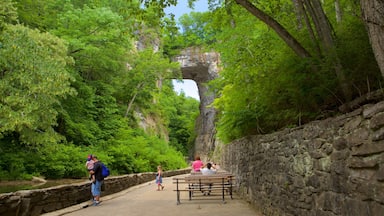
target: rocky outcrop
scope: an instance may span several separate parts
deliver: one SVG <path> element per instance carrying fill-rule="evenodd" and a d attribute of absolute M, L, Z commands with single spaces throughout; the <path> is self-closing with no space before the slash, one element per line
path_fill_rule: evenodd
<path fill-rule="evenodd" d="M 190 47 L 190 48 L 183 50 L 180 55 L 175 58 L 175 61 L 177 61 L 181 64 L 182 76 L 183 79 L 190 79 L 195 81 L 198 88 L 200 99 L 200 114 L 196 122 L 196 136 L 194 153 L 199 154 L 204 161 L 207 160 L 209 153 L 214 151 L 215 145 L 215 120 L 216 112 L 214 108 L 210 107 L 215 97 L 214 93 L 209 91 L 207 84 L 210 81 L 218 77 L 219 69 L 219 54 L 215 52 L 205 52 L 199 48 L 195 47 Z"/>
<path fill-rule="evenodd" d="M 366 105 L 350 113 L 320 121 L 312 122 L 301 127 L 283 130 L 272 134 L 253 136 L 243 138 L 216 149 L 221 157 L 221 166 L 236 175 L 237 183 L 236 187 L 241 195 L 263 211 L 264 215 L 291 215 L 310 216 L 314 215 L 329 216 L 341 215 L 346 216 L 355 216 L 359 215 L 376 216 L 383 215 L 384 209 L 384 101 L 374 104 Z"/>

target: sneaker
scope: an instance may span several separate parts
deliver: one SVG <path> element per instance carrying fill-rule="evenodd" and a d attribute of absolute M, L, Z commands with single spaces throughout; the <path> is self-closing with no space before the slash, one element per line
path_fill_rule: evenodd
<path fill-rule="evenodd" d="M 96 202 L 96 200 L 93 204 L 93 206 L 97 206 L 101 203 L 100 202 Z"/>

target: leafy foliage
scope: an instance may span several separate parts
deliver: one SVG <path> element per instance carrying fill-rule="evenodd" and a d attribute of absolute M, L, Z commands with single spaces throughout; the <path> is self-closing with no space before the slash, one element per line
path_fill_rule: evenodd
<path fill-rule="evenodd" d="M 318 118 L 326 117 L 338 111 L 337 107 L 343 103 L 343 95 L 334 70 L 334 55 L 329 53 L 304 60 L 297 57 L 269 28 L 239 7 L 235 5 L 228 5 L 228 9 L 218 8 L 212 15 L 214 24 L 210 25 L 217 28 L 217 42 L 211 46 L 220 53 L 223 67 L 220 78 L 210 83 L 211 88 L 220 96 L 213 102 L 219 113 L 217 124 L 218 137 L 225 142 L 229 142 L 235 139 L 251 134 L 268 133 L 284 127 L 297 126 Z M 345 11 L 342 23 L 336 23 L 336 20 L 329 19 L 335 27 L 336 44 L 335 48 L 338 56 L 341 60 L 343 68 L 342 73 L 346 74 L 348 84 L 355 87 L 352 91 L 354 98 L 381 87 L 382 80 L 377 65 L 374 61 L 363 24 L 356 16 L 356 5 L 342 1 Z M 291 1 L 259 1 L 257 5 L 290 30 L 310 50 L 316 49 L 306 29 L 298 28 L 298 23 L 291 21 L 296 19 L 292 9 Z M 326 14 L 332 14 L 332 9 L 327 5 L 323 5 Z M 365 53 L 362 56 L 358 49 Z M 364 65 L 365 69 L 359 68 Z"/>
<path fill-rule="evenodd" d="M 194 142 L 196 136 L 195 132 L 195 123 L 197 118 L 199 114 L 199 102 L 195 99 L 190 97 L 186 97 L 183 93 L 175 97 L 171 97 L 165 98 L 158 103 L 162 106 L 168 108 L 164 110 L 162 116 L 167 116 L 169 120 L 168 121 L 169 141 L 169 145 L 173 147 L 180 152 L 185 156 L 190 155 L 193 148 Z M 162 92 L 169 95 L 173 90 L 169 85 L 165 85 Z"/>
<path fill-rule="evenodd" d="M 0 15 L 1 13 L 0 20 L 0 30 L 3 30 L 4 24 L 8 23 L 17 22 L 17 10 L 15 6 L 15 3 L 11 0 L 5 0 L 0 3 Z"/>
<path fill-rule="evenodd" d="M 214 34 L 211 28 L 208 27 L 211 22 L 211 17 L 209 12 L 203 12 L 205 13 L 197 12 L 192 12 L 189 14 L 185 14 L 179 18 L 179 24 L 180 22 L 185 47 L 196 46 L 207 45 L 211 44 L 215 41 Z"/>
<path fill-rule="evenodd" d="M 76 61 L 75 70 L 80 72 L 80 75 L 86 80 L 101 80 L 110 81 L 115 74 L 122 70 L 124 59 L 129 48 L 132 42 L 126 34 L 128 30 L 121 16 L 115 13 L 108 8 L 90 8 L 86 6 L 81 9 L 77 9 L 70 5 L 66 5 L 65 10 L 60 17 L 57 28 L 53 30 L 54 33 L 64 39 L 69 43 L 69 53 Z"/>
<path fill-rule="evenodd" d="M 168 126 L 173 104 L 162 102 L 168 100 L 176 100 L 177 96 L 169 82 L 165 86 L 168 91 L 162 91 L 159 80 L 177 77 L 179 66 L 152 49 L 136 50 L 133 43 L 138 37 L 148 47 L 154 46 L 153 41 L 158 38 L 162 23 L 154 20 L 156 7 L 142 8 L 139 1 L 125 1 L 121 0 L 107 1 L 60 1 L 45 0 L 37 1 L 17 0 L 15 4 L 8 0 L 0 3 L 6 10 L 1 18 L 0 47 L 0 145 L 0 179 L 11 179 L 30 178 L 35 175 L 53 179 L 66 178 L 81 178 L 88 175 L 84 165 L 86 156 L 90 153 L 96 154 L 111 170 L 114 175 L 136 172 L 156 171 L 156 167 L 160 164 L 166 169 L 175 169 L 187 167 L 183 154 L 167 142 Z M 145 131 L 140 126 L 147 116 L 152 116 L 159 120 L 154 127 L 160 130 Z M 132 101 L 132 111 L 126 119 L 124 115 L 129 101 Z M 146 115 L 142 118 L 136 118 L 138 113 Z M 22 25 L 16 25 L 17 17 Z M 138 84 L 143 88 L 137 89 Z M 184 131 L 187 135 L 192 132 Z M 131 100 L 136 93 L 135 100 Z"/>
<path fill-rule="evenodd" d="M 41 33 L 37 30 L 31 30 L 20 25 L 8 25 L 2 33 L 1 38 L 2 47 L 0 50 L 0 65 L 2 72 L 0 83 L 1 104 L 0 119 L 0 125 L 2 125 L 0 132 L 2 136 L 15 132 L 19 133 L 21 142 L 31 144 L 55 143 L 62 138 L 54 132 L 53 127 L 56 123 L 56 117 L 57 113 L 56 106 L 60 104 L 60 99 L 74 93 L 73 89 L 70 87 L 70 83 L 73 79 L 66 69 L 67 65 L 71 63 L 71 59 L 66 56 L 66 49 L 64 41 L 48 33 Z"/>
<path fill-rule="evenodd" d="M 191 12 L 190 14 L 186 14 L 182 15 L 179 19 L 180 30 L 172 28 L 175 24 L 166 19 L 165 20 L 166 23 L 170 22 L 167 31 L 163 34 L 164 48 L 164 53 L 167 55 L 172 57 L 178 54 L 180 50 L 189 47 L 197 46 L 202 47 L 206 47 L 216 42 L 216 33 L 217 28 L 212 27 L 213 20 L 210 12 Z"/>

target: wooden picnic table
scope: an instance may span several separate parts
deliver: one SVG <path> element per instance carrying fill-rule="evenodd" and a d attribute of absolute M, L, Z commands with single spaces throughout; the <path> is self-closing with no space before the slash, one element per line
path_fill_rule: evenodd
<path fill-rule="evenodd" d="M 232 200 L 232 189 L 234 178 L 232 174 L 224 172 L 208 175 L 204 175 L 196 173 L 181 177 L 173 177 L 173 183 L 176 184 L 176 190 L 177 200 L 177 204 L 180 204 L 180 192 L 184 191 L 188 192 L 189 196 L 189 200 L 191 200 L 195 192 L 201 192 L 205 196 L 211 196 L 211 194 L 217 192 L 221 192 L 222 201 L 225 203 L 225 193 L 229 194 Z"/>

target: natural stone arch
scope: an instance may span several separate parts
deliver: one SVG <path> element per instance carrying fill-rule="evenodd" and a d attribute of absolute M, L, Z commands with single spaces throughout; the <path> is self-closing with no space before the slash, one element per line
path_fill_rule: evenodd
<path fill-rule="evenodd" d="M 215 121 L 216 113 L 215 109 L 210 106 L 215 98 L 215 95 L 209 91 L 207 84 L 210 81 L 218 77 L 219 71 L 219 54 L 215 52 L 203 52 L 200 48 L 192 47 L 184 50 L 175 58 L 181 65 L 182 78 L 194 80 L 196 82 L 200 99 L 200 107 L 199 105 L 200 114 L 196 122 L 195 130 L 197 135 L 194 147 L 194 154 L 198 154 L 205 161 L 209 160 L 209 153 L 214 151 L 216 141 L 215 136 L 216 132 L 215 127 Z"/>

